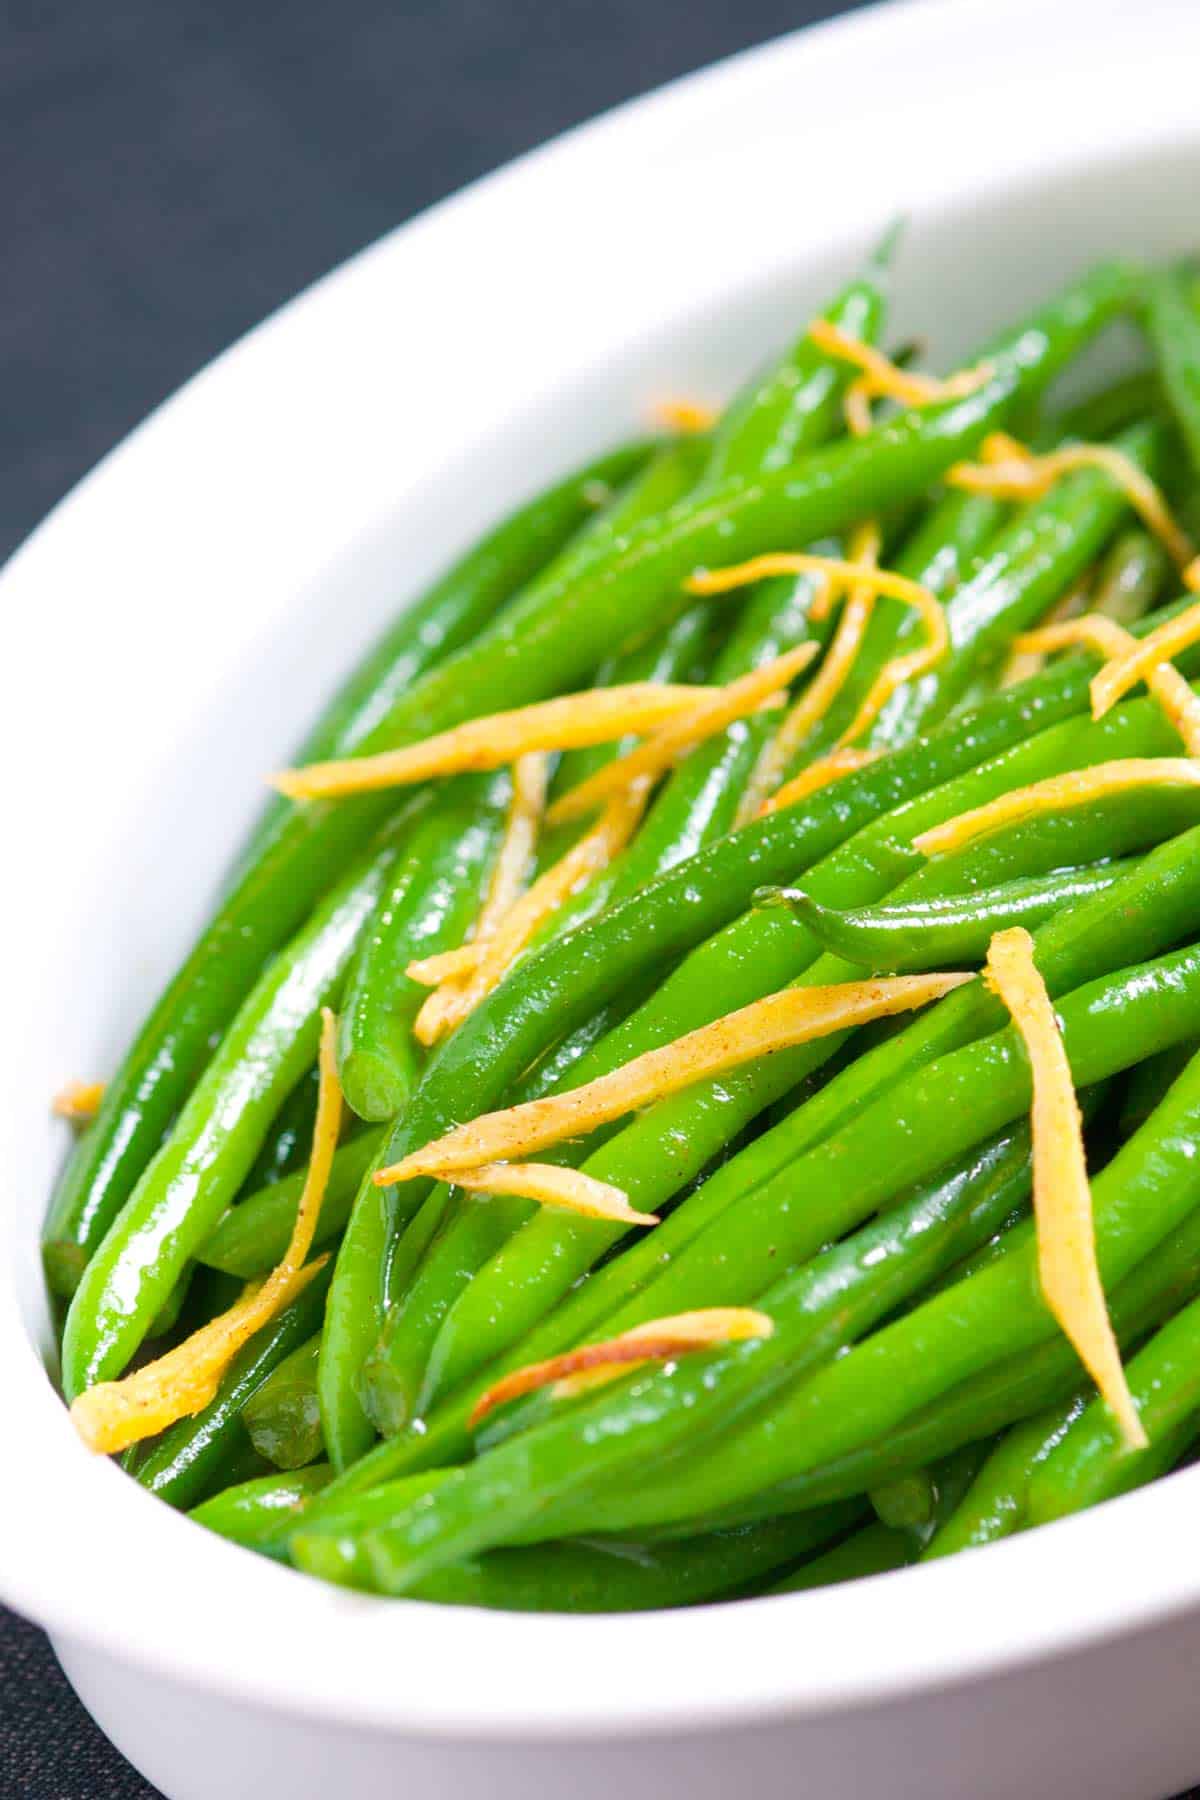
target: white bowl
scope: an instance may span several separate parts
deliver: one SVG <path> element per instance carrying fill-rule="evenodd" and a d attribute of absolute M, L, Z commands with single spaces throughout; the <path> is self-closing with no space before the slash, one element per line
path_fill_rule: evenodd
<path fill-rule="evenodd" d="M 1194 1672 L 1200 1652 L 1199 1470 L 983 1554 L 821 1593 L 671 1615 L 594 1619 L 497 1616 L 349 1596 L 247 1555 L 196 1529 L 79 1447 L 45 1369 L 53 1350 L 36 1255 L 37 1227 L 63 1137 L 47 1120 L 47 1096 L 65 1077 L 103 1074 L 189 938 L 270 765 L 392 607 L 493 514 L 585 452 L 626 433 L 652 394 L 716 396 L 827 294 L 897 209 L 912 215 L 899 273 L 898 334 L 936 324 L 935 361 L 952 358 L 1088 260 L 1117 248 L 1164 255 L 1197 242 L 1200 12 L 1189 0 L 1012 0 L 1004 6 L 930 0 L 868 12 L 735 60 L 576 133 L 406 227 L 296 302 L 190 384 L 61 505 L 5 571 L 2 725 L 13 857 L 0 891 L 6 962 L 0 1305 L 7 1467 L 0 1488 L 0 1592 L 49 1629 L 70 1677 L 107 1732 L 172 1800 L 571 1795 L 777 1796 L 1158 1796 L 1200 1775 Z"/>

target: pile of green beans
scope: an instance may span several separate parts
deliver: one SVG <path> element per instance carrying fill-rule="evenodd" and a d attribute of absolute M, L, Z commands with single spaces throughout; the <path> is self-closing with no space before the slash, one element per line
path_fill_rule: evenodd
<path fill-rule="evenodd" d="M 212 917 L 149 1015 L 64 1164 L 43 1230 L 45 1278 L 64 1316 L 60 1367 L 67 1402 L 189 1338 L 284 1257 L 309 1171 L 322 1008 L 338 1013 L 336 1064 L 346 1111 L 313 1242 L 322 1269 L 230 1362 L 208 1402 L 122 1458 L 131 1478 L 234 1544 L 345 1587 L 448 1604 L 539 1611 L 627 1611 L 790 1593 L 880 1574 L 1032 1529 L 1168 1474 L 1200 1440 L 1200 788 L 1127 790 L 1015 821 L 946 855 L 924 856 L 920 834 L 1022 787 L 1117 760 L 1186 754 L 1158 696 L 1137 690 L 1099 720 L 1090 715 L 1093 654 L 1068 650 L 1013 686 L 1003 674 L 1014 642 L 1086 584 L 1092 606 L 1139 637 L 1194 603 L 1111 467 L 1083 465 L 1022 503 L 964 491 L 944 478 L 997 431 L 1030 432 L 1037 451 L 1080 439 L 1113 447 L 1190 519 L 1200 482 L 1200 312 L 1186 271 L 1101 264 L 977 351 L 975 384 L 913 409 L 884 401 L 861 436 L 845 427 L 852 362 L 818 348 L 808 325 L 700 433 L 633 442 L 590 462 L 495 525 L 394 621 L 308 734 L 296 762 L 370 757 L 488 715 L 596 685 L 733 682 L 811 640 L 816 679 L 838 626 L 815 575 L 776 575 L 724 597 L 696 598 L 689 576 L 775 550 L 840 555 L 865 519 L 879 524 L 885 566 L 926 587 L 943 609 L 949 645 L 935 667 L 898 685 L 858 742 L 872 757 L 793 804 L 744 818 L 779 713 L 761 709 L 690 749 L 660 778 L 630 842 L 545 919 L 501 982 L 431 1050 L 413 1032 L 425 992 L 408 967 L 469 940 L 488 895 L 514 786 L 505 766 L 313 803 L 272 798 L 236 859 Z M 486 1111 L 578 1088 L 768 995 L 943 969 L 973 977 L 921 1011 L 763 1055 L 539 1155 L 621 1189 L 649 1230 L 425 1179 L 380 1187 L 375 1173 Z M 1099 1271 L 1148 1447 L 1131 1451 L 1041 1294 L 1029 1061 L 1021 1035 L 979 974 L 996 931 L 1028 929 L 1080 1101 Z M 617 1370 L 605 1384 L 478 1405 L 502 1377 L 665 1318 L 720 1306 L 765 1313 L 771 1332 Z M 922 620 L 897 600 L 878 600 L 841 688 L 791 758 L 796 776 L 836 747 L 880 673 L 921 643 Z M 822 311 L 848 340 L 885 344 L 895 231 Z M 1141 328 L 1148 362 L 1064 410 L 1052 385 L 1117 318 Z M 550 769 L 553 798 L 633 747 L 629 740 L 564 749 Z M 530 877 L 565 855 L 587 824 L 544 830 Z M 1175 659 L 1187 680 L 1200 675 L 1197 647 Z"/>

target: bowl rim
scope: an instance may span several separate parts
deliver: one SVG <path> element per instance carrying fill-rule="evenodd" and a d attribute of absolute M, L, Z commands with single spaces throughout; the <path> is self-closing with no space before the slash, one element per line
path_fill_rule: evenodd
<path fill-rule="evenodd" d="M 209 1538 L 79 1448 L 6 1284 L 0 1287 L 0 1361 L 9 1375 L 11 1441 L 23 1445 L 22 1464 L 0 1490 L 0 1592 L 54 1633 L 212 1692 L 308 1717 L 421 1734 L 545 1740 L 678 1730 L 825 1713 L 976 1679 L 1121 1634 L 1200 1605 L 1200 1566 L 1175 1559 L 1171 1546 L 1190 1541 L 1200 1470 L 1187 1471 L 1078 1519 L 993 1547 L 991 1554 L 870 1579 L 845 1589 L 633 1618 L 522 1617 L 393 1604 L 320 1586 Z M 617 109 L 477 183 L 382 239 L 256 328 L 150 417 L 57 506 L 0 576 L 7 617 L 50 606 L 64 567 L 146 502 L 155 464 L 176 444 L 243 418 L 264 368 L 284 378 L 356 320 L 359 301 L 385 269 L 417 283 L 471 258 L 481 232 L 521 243 L 532 219 L 617 185 L 633 236 L 653 232 L 653 208 L 696 146 L 784 125 L 797 146 L 820 147 L 849 92 L 921 139 L 927 157 L 979 112 L 1011 116 L 1013 100 L 1069 62 L 1077 76 L 1052 120 L 1029 105 L 1007 144 L 985 129 L 963 141 L 941 192 L 1000 189 L 1054 163 L 1141 151 L 1184 134 L 1194 108 L 1180 35 L 1200 22 L 1185 0 L 1144 0 L 1134 19 L 1113 0 L 1008 0 L 894 0 L 748 51 Z M 381 499 L 366 467 L 373 444 L 351 459 L 360 488 L 330 497 L 331 529 L 345 543 Z M 869 190 L 853 145 L 839 180 L 797 228 L 802 250 L 837 229 L 837 198 Z M 480 409 L 499 423 L 520 403 L 517 375 L 501 368 Z M 189 1629 L 164 1636 L 161 1572 Z M 500 299 L 493 330 L 519 332 L 519 294 Z M 426 415 L 432 459 L 450 449 L 432 411 Z M 286 466 L 291 418 L 280 417 L 271 440 Z M 800 85 L 811 101 L 797 122 L 791 100 Z M 1030 1608 L 1032 1595 L 1068 1597 L 1070 1603 Z M 564 247 L 581 249 L 576 227 L 563 223 Z M 1136 100 L 1154 80 L 1154 117 Z"/>

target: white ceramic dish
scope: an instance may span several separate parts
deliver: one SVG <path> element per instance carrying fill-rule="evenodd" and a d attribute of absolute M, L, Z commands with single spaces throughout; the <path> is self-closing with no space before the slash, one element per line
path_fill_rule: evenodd
<path fill-rule="evenodd" d="M 868 12 L 721 66 L 571 136 L 410 225 L 304 296 L 193 382 L 81 485 L 6 569 L 1 713 L 12 863 L 0 891 L 8 1028 L 4 1035 L 0 1324 L 8 1466 L 0 1490 L 0 1593 L 49 1628 L 69 1675 L 106 1730 L 171 1800 L 567 1795 L 783 1796 L 1157 1796 L 1200 1776 L 1194 1672 L 1200 1651 L 1199 1471 L 979 1556 L 809 1596 L 637 1619 L 515 1618 L 378 1602 L 329 1590 L 208 1538 L 79 1448 L 44 1368 L 50 1337 L 36 1258 L 37 1225 L 61 1141 L 46 1120 L 46 1096 L 63 1077 L 107 1068 L 203 912 L 203 898 L 256 800 L 256 781 L 395 602 L 496 511 L 588 449 L 616 438 L 657 390 L 718 395 L 843 274 L 890 213 L 910 211 L 896 329 L 945 321 L 934 360 L 947 360 L 1090 258 L 1118 247 L 1162 254 L 1196 243 L 1200 132 L 1194 89 L 1200 13 L 1189 0 L 927 1 Z"/>

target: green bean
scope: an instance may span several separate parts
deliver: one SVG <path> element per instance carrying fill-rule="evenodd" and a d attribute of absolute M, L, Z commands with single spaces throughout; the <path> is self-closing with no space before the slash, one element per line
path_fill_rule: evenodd
<path fill-rule="evenodd" d="M 1107 438 L 1136 420 L 1160 411 L 1163 403 L 1162 382 L 1153 368 L 1138 369 L 1088 395 L 1066 408 L 1049 412 L 1047 419 L 1047 435 L 1056 441 L 1064 438 L 1091 441 Z"/>
<path fill-rule="evenodd" d="M 389 844 L 363 855 L 252 989 L 166 1141 L 85 1270 L 68 1312 L 62 1347 L 62 1382 L 70 1400 L 96 1382 L 118 1375 L 139 1346 L 175 1281 L 238 1191 L 284 1098 L 316 1057 L 321 1007 L 335 999 L 358 937 L 370 914 L 394 853 Z"/>
<path fill-rule="evenodd" d="M 250 1195 L 230 1208 L 195 1252 L 196 1260 L 209 1267 L 246 1280 L 265 1274 L 281 1260 L 289 1241 L 307 1171 L 302 1170 Z M 326 1245 L 340 1234 L 365 1171 L 371 1169 L 387 1135 L 384 1127 L 363 1130 L 339 1147 L 335 1155 L 314 1238 L 314 1248 Z"/>
<path fill-rule="evenodd" d="M 744 478 L 785 468 L 814 446 L 835 435 L 840 425 L 840 404 L 853 371 L 847 364 L 820 352 L 806 329 L 764 373 L 756 372 L 734 398 L 717 425 L 704 474 L 705 485 L 718 486 L 729 478 Z M 826 308 L 823 315 L 849 336 L 870 343 L 877 341 L 883 322 L 889 268 L 899 234 L 892 228 L 878 245 L 861 277 L 850 282 Z"/>
<path fill-rule="evenodd" d="M 712 652 L 713 602 L 694 604 L 654 635 L 607 661 L 597 673 L 596 687 L 644 681 L 701 681 L 706 677 Z M 566 751 L 559 759 L 550 791 L 553 798 L 585 779 L 637 745 L 637 735 L 630 734 L 620 739 Z M 579 823 L 574 822 L 545 831 L 538 846 L 537 872 L 557 861 L 581 833 Z M 586 916 L 593 903 L 590 896 L 569 901 L 561 916 L 573 919 Z M 557 916 L 553 923 L 555 933 L 561 926 Z"/>
<path fill-rule="evenodd" d="M 1012 538 L 1012 509 L 990 497 L 948 488 L 933 505 L 894 566 L 898 572 L 919 580 L 948 603 L 961 588 L 986 574 L 989 557 L 1005 527 L 1012 547 L 1022 549 Z M 790 776 L 839 743 L 856 718 L 860 707 L 874 681 L 888 661 L 900 652 L 901 640 L 911 634 L 912 612 L 902 602 L 884 597 L 877 600 L 862 645 L 832 706 L 800 749 L 785 774 Z M 893 749 L 916 734 L 896 729 L 883 747 Z M 866 741 L 872 744 L 877 727 L 873 725 Z"/>
<path fill-rule="evenodd" d="M 325 1462 L 283 1474 L 278 1471 L 222 1490 L 189 1512 L 190 1519 L 230 1541 L 281 1561 L 287 1561 L 286 1543 L 307 1501 L 329 1484 L 333 1472 Z"/>
<path fill-rule="evenodd" d="M 322 1270 L 284 1312 L 255 1334 L 230 1364 L 214 1399 L 196 1415 L 179 1420 L 152 1442 L 136 1467 L 135 1478 L 144 1487 L 177 1508 L 189 1509 L 239 1478 L 237 1465 L 252 1449 L 241 1418 L 243 1408 L 275 1370 L 294 1350 L 307 1341 L 318 1328 L 329 1285 L 329 1271 Z"/>
<path fill-rule="evenodd" d="M 770 1574 L 845 1531 L 862 1514 L 855 1503 L 843 1503 L 837 1507 L 812 1510 L 744 1528 L 648 1546 L 624 1541 L 548 1544 L 531 1550 L 511 1549 L 453 1565 L 429 1577 L 416 1591 L 416 1598 L 444 1603 L 536 1612 L 615 1613 L 688 1606 L 735 1597 Z M 386 1551 L 373 1563 L 374 1587 L 390 1592 L 390 1572 Z"/>
<path fill-rule="evenodd" d="M 1017 1208 L 1027 1212 L 1030 1188 L 1029 1141 L 1025 1126 L 1016 1124 L 917 1181 L 911 1192 L 888 1204 L 876 1225 L 861 1225 L 834 1250 L 821 1252 L 811 1263 L 797 1259 L 797 1274 L 767 1288 L 767 1297 L 782 1291 L 789 1316 L 796 1308 L 796 1295 L 812 1293 L 819 1308 L 836 1296 L 839 1304 L 854 1308 L 834 1323 L 851 1335 L 858 1335 L 860 1315 L 870 1320 L 903 1305 L 977 1249 L 1008 1222 Z M 531 1421 L 556 1414 L 556 1402 L 543 1393 L 512 1409 L 477 1434 L 476 1442 L 486 1447 L 514 1434 Z M 650 1292 L 627 1302 L 603 1327 L 604 1335 L 613 1336 L 653 1316 L 668 1316 L 651 1284 Z M 844 1233 L 846 1212 L 836 1199 L 830 1209 L 819 1189 L 812 1205 L 813 1241 L 832 1242 Z M 575 1345 L 581 1338 L 574 1320 L 565 1334 L 552 1315 L 543 1333 L 523 1342 L 517 1362 L 537 1361 L 547 1350 L 547 1341 Z M 1093 1118 L 1107 1088 L 1101 1083 L 1080 1096 L 1084 1120 Z M 781 1260 L 773 1242 L 767 1253 L 772 1264 Z"/>
<path fill-rule="evenodd" d="M 1131 1395 L 1150 1443 L 1141 1450 L 1128 1447 L 1104 1403 L 1094 1395 L 1032 1471 L 1028 1487 L 1028 1524 L 1037 1525 L 1065 1516 L 1145 1484 L 1173 1466 L 1200 1431 L 1200 1303 L 1194 1301 L 1161 1328 L 1127 1365 L 1126 1373 Z"/>
<path fill-rule="evenodd" d="M 844 1532 L 863 1515 L 860 1503 L 845 1502 L 738 1530 L 652 1545 L 619 1540 L 549 1543 L 532 1550 L 503 1550 L 441 1569 L 412 1591 L 413 1597 L 438 1603 L 541 1612 L 608 1613 L 691 1605 L 733 1594 Z M 289 1543 L 294 1561 L 305 1571 L 339 1583 L 389 1592 L 389 1572 L 385 1558 L 375 1565 L 360 1547 L 374 1517 L 394 1510 L 412 1484 L 404 1483 L 363 1497 L 344 1513 L 336 1528 L 329 1521 L 319 1530 L 306 1530 L 303 1516 Z"/>
<path fill-rule="evenodd" d="M 247 1192 L 252 1193 L 283 1179 L 307 1163 L 316 1115 L 317 1089 L 317 1073 L 315 1064 L 302 1077 L 284 1101 L 245 1181 Z"/>
<path fill-rule="evenodd" d="M 172 1332 L 178 1322 L 188 1296 L 195 1270 L 193 1265 L 188 1265 L 180 1274 L 151 1323 L 147 1336 L 152 1339 L 161 1338 Z"/>
<path fill-rule="evenodd" d="M 868 1492 L 868 1498 L 879 1522 L 894 1530 L 912 1534 L 918 1529 L 929 1525 L 933 1518 L 936 1501 L 936 1493 L 932 1472 L 922 1467 L 891 1478 Z"/>
<path fill-rule="evenodd" d="M 1142 529 L 1131 527 L 1116 538 L 1098 570 L 1089 608 L 1127 627 L 1142 619 L 1155 604 L 1170 575 L 1170 560 L 1158 540 Z"/>
<path fill-rule="evenodd" d="M 421 1058 L 412 1027 L 428 990 L 405 974 L 409 963 L 463 943 L 483 901 L 487 879 L 502 838 L 511 785 L 507 771 L 498 774 L 460 777 L 438 793 L 436 810 L 427 810 L 406 836 L 351 964 L 338 1028 L 338 1072 L 345 1099 L 357 1116 L 374 1122 L 391 1118 L 400 1110 L 420 1075 Z"/>
<path fill-rule="evenodd" d="M 915 1559 L 916 1551 L 909 1538 L 903 1533 L 877 1523 L 862 1528 L 833 1548 L 803 1563 L 799 1569 L 765 1590 L 771 1595 L 808 1591 L 888 1572 L 908 1565 Z"/>
<path fill-rule="evenodd" d="M 955 1515 L 975 1481 L 987 1455 L 986 1446 L 970 1443 L 939 1462 L 892 1478 L 871 1490 L 869 1498 L 881 1522 L 906 1537 L 915 1555 L 924 1554 L 942 1529 L 946 1520 Z"/>
<path fill-rule="evenodd" d="M 316 1373 L 320 1344 L 319 1333 L 293 1351 L 273 1372 L 242 1408 L 242 1419 L 254 1447 L 268 1461 L 280 1469 L 293 1470 L 314 1462 L 322 1454 L 323 1444 L 316 1390 Z"/>
<path fill-rule="evenodd" d="M 923 1560 L 932 1560 L 1003 1539 L 1028 1525 L 1029 1485 L 1035 1470 L 1050 1455 L 1087 1405 L 1087 1391 L 1081 1391 L 1010 1428 L 986 1459 L 965 1495 L 922 1552 Z"/>
<path fill-rule="evenodd" d="M 1181 270 L 1156 270 L 1146 277 L 1144 318 L 1168 403 L 1185 443 L 1194 475 L 1200 475 L 1200 319 L 1191 303 L 1186 280 Z"/>
<path fill-rule="evenodd" d="M 1054 558 L 1060 574 L 1056 592 L 1044 594 L 1037 604 L 1014 605 L 1013 597 L 1005 594 L 1002 581 L 989 580 L 988 562 L 1004 553 L 1010 536 L 1018 545 L 1026 533 L 1030 534 L 1029 550 L 1032 555 L 1043 503 L 1035 502 L 1018 513 L 1012 524 L 991 546 L 981 569 L 947 605 L 947 621 L 954 653 L 939 667 L 894 693 L 867 734 L 868 745 L 885 749 L 910 740 L 916 731 L 945 716 L 963 696 L 974 677 L 998 659 L 1015 633 L 1038 623 L 1053 602 L 1082 575 L 1111 534 L 1112 517 L 1107 530 L 1074 540 L 1075 555 L 1068 572 L 1064 559 Z M 1167 437 L 1161 426 L 1146 420 L 1117 435 L 1113 446 L 1155 474 L 1164 457 Z M 897 631 L 896 648 L 910 648 L 918 639 L 920 621 L 910 612 Z"/>
<path fill-rule="evenodd" d="M 1033 929 L 1064 909 L 1108 890 L 1128 872 L 1120 862 L 1010 881 L 994 887 L 903 904 L 886 904 L 873 908 L 840 911 L 822 905 L 801 889 L 764 888 L 755 897 L 756 906 L 787 906 L 829 953 L 872 971 L 900 972 L 983 962 L 993 932 L 1019 924 Z"/>
<path fill-rule="evenodd" d="M 1200 1047 L 1200 1041 L 1186 1040 L 1142 1061 L 1130 1074 L 1119 1118 L 1119 1135 L 1128 1138 L 1145 1123 Z"/>

